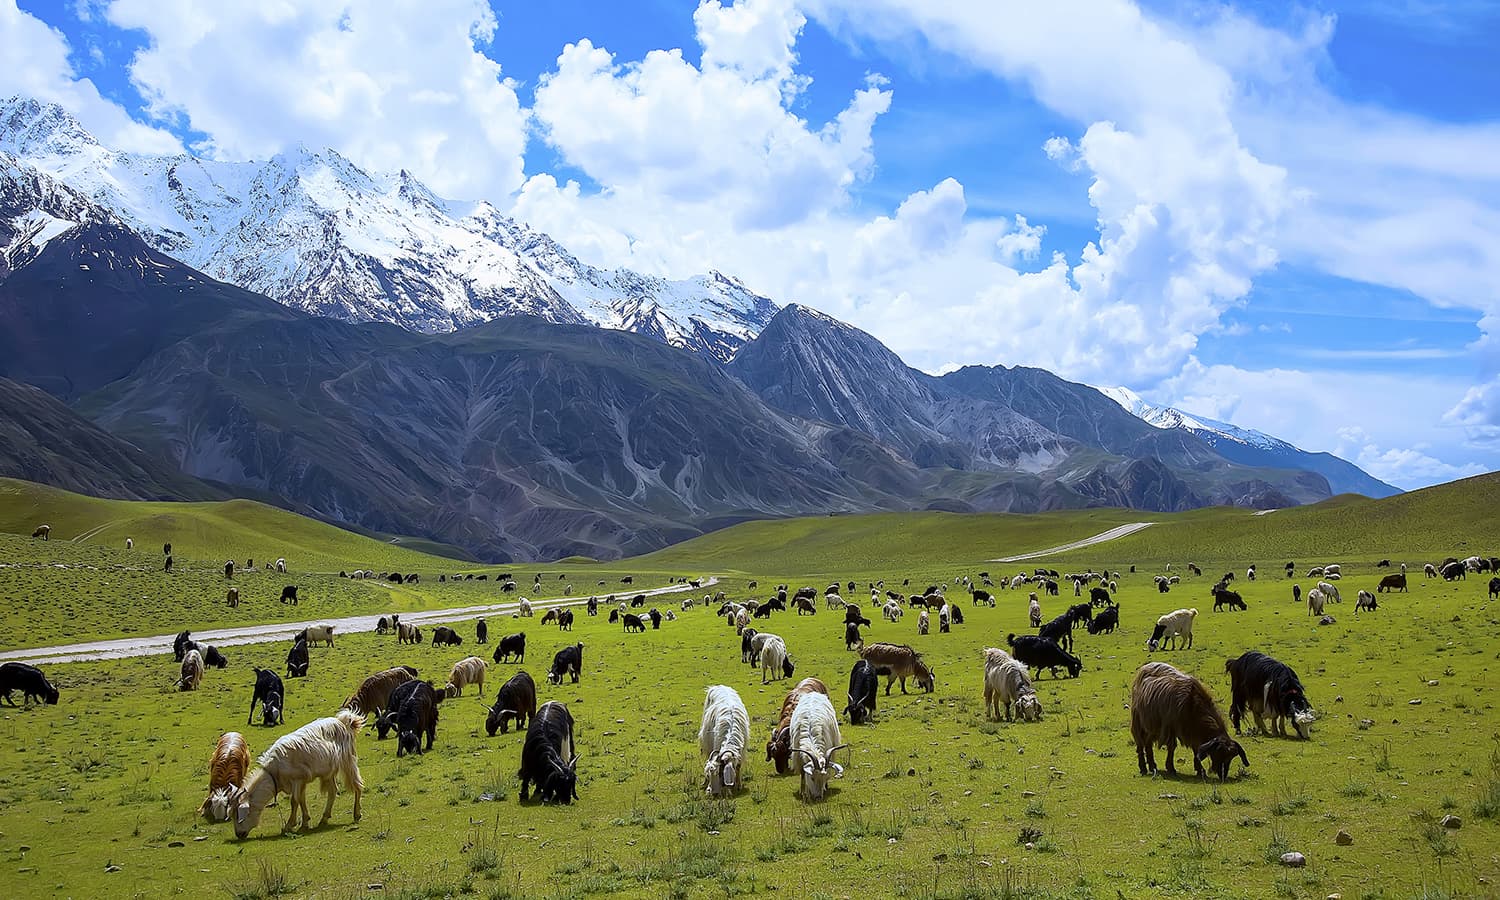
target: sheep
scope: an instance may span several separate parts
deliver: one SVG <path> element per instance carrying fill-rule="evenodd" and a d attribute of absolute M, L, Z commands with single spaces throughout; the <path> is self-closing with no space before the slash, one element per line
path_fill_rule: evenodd
<path fill-rule="evenodd" d="M 398 636 L 398 643 L 403 644 L 421 644 L 423 639 L 421 632 L 418 626 L 410 623 L 396 623 L 396 629 Z"/>
<path fill-rule="evenodd" d="M 766 684 L 771 680 L 778 680 L 784 677 L 789 677 L 793 674 L 794 666 L 787 653 L 786 645 L 782 639 L 772 635 L 769 640 L 765 641 L 760 651 L 760 663 L 762 671 L 762 683 Z"/>
<path fill-rule="evenodd" d="M 250 776 L 235 812 L 235 833 L 242 840 L 258 825 L 263 810 L 281 792 L 291 797 L 291 814 L 282 832 L 295 831 L 300 809 L 303 831 L 311 826 L 305 795 L 307 783 L 315 779 L 320 781 L 326 804 L 320 827 L 330 820 L 339 776 L 354 796 L 353 818 L 356 823 L 360 820 L 363 783 L 358 767 L 355 740 L 365 720 L 353 711 L 341 710 L 333 716 L 316 720 L 277 740 L 258 760 L 261 768 Z"/>
<path fill-rule="evenodd" d="M 1325 580 L 1318 583 L 1317 588 L 1323 593 L 1326 600 L 1336 603 L 1341 603 L 1341 596 L 1337 586 Z"/>
<path fill-rule="evenodd" d="M 928 610 L 924 609 L 919 613 L 917 623 L 918 635 L 927 635 L 929 632 L 930 622 Z"/>
<path fill-rule="evenodd" d="M 1374 611 L 1378 608 L 1375 596 L 1368 591 L 1362 590 L 1358 592 L 1355 609 L 1356 615 L 1363 610 Z M 1500 582 L 1500 579 L 1492 579 L 1492 582 Z"/>
<path fill-rule="evenodd" d="M 899 620 L 904 614 L 904 610 L 898 602 L 894 601 L 887 601 L 882 608 L 882 616 L 889 622 L 893 623 Z"/>
<path fill-rule="evenodd" d="M 854 664 L 850 674 L 848 694 L 848 704 L 844 711 L 849 718 L 851 724 L 860 724 L 868 721 L 874 716 L 877 706 L 878 676 L 874 667 L 869 661 L 862 659 Z"/>
<path fill-rule="evenodd" d="M 1119 604 L 1114 604 L 1102 611 L 1086 624 L 1087 629 L 1090 634 L 1113 633 L 1118 625 L 1119 615 Z"/>
<path fill-rule="evenodd" d="M 238 805 L 250 767 L 250 757 L 247 744 L 243 735 L 237 732 L 226 732 L 220 736 L 209 761 L 210 782 L 207 796 L 197 811 L 197 815 L 215 822 L 229 822 L 232 809 Z"/>
<path fill-rule="evenodd" d="M 184 692 L 197 690 L 201 683 L 204 673 L 204 665 L 202 657 L 197 649 L 189 649 L 185 655 L 180 672 L 181 676 L 177 684 L 180 691 Z"/>
<path fill-rule="evenodd" d="M 324 642 L 329 648 L 333 647 L 335 626 L 330 624 L 323 624 L 309 627 L 299 633 L 298 637 L 307 641 L 310 646 Z"/>
<path fill-rule="evenodd" d="M 584 645 L 580 642 L 570 647 L 564 647 L 555 654 L 548 676 L 549 683 L 556 685 L 562 684 L 562 678 L 566 675 L 571 677 L 571 683 L 578 684 L 581 676 L 582 653 Z"/>
<path fill-rule="evenodd" d="M 1191 649 L 1193 641 L 1193 624 L 1198 612 L 1195 607 L 1190 609 L 1178 609 L 1159 618 L 1147 645 L 1148 652 L 1153 652 L 1167 642 L 1180 649 Z"/>
<path fill-rule="evenodd" d="M 889 697 L 893 681 L 899 678 L 903 695 L 907 693 L 906 680 L 911 677 L 926 693 L 935 691 L 935 674 L 925 663 L 919 653 L 909 646 L 880 642 L 862 647 L 857 653 L 861 658 L 870 662 L 876 674 L 886 676 L 885 693 Z"/>
<path fill-rule="evenodd" d="M 1325 577 L 1336 575 L 1341 575 L 1341 565 L 1337 564 L 1328 564 L 1323 567 Z"/>
<path fill-rule="evenodd" d="M 1322 616 L 1325 602 L 1325 598 L 1321 590 L 1314 588 L 1307 593 L 1307 607 L 1309 615 Z"/>
<path fill-rule="evenodd" d="M 476 656 L 470 656 L 455 663 L 451 669 L 448 681 L 444 688 L 444 697 L 451 698 L 462 696 L 463 688 L 469 685 L 476 685 L 482 694 L 487 669 L 485 661 L 481 658 Z"/>
<path fill-rule="evenodd" d="M 558 701 L 549 701 L 541 706 L 530 721 L 521 753 L 520 782 L 520 800 L 527 801 L 530 784 L 536 783 L 538 801 L 568 803 L 577 798 L 577 756 L 574 740 L 574 720 L 566 706 Z"/>
<path fill-rule="evenodd" d="M 1143 775 L 1155 774 L 1157 770 L 1154 748 L 1159 745 L 1166 749 L 1166 773 L 1175 776 L 1175 749 L 1179 742 L 1193 749 L 1194 769 L 1202 777 L 1206 777 L 1203 761 L 1209 758 L 1213 771 L 1224 781 L 1234 758 L 1239 757 L 1248 768 L 1248 758 L 1239 743 L 1229 736 L 1225 721 L 1207 688 L 1202 682 L 1166 663 L 1152 662 L 1140 666 L 1132 682 L 1130 706 L 1132 739 L 1136 745 L 1139 771 Z"/>
<path fill-rule="evenodd" d="M 802 697 L 810 693 L 820 693 L 827 696 L 827 688 L 820 679 L 811 677 L 803 679 L 791 690 L 784 697 L 777 725 L 772 727 L 770 738 L 766 746 L 766 761 L 772 761 L 778 774 L 786 774 L 789 770 L 791 752 L 791 717 Z"/>
<path fill-rule="evenodd" d="M 1285 721 L 1291 720 L 1297 735 L 1304 740 L 1310 738 L 1310 727 L 1315 717 L 1299 679 L 1290 667 L 1258 651 L 1248 651 L 1239 657 L 1225 661 L 1225 671 L 1230 675 L 1232 696 L 1230 718 L 1237 735 L 1241 733 L 1241 721 L 1246 708 L 1254 715 L 1257 729 L 1263 734 L 1286 736 Z M 1268 730 L 1262 717 L 1269 717 L 1271 725 Z"/>
<path fill-rule="evenodd" d="M 986 648 L 983 652 L 985 661 L 984 670 L 984 693 L 987 713 L 990 719 L 1000 720 L 1002 704 L 1006 721 L 1012 721 L 1012 705 L 1024 722 L 1038 721 L 1042 716 L 1042 709 L 1025 665 L 1011 657 L 1005 650 L 997 648 Z"/>
<path fill-rule="evenodd" d="M 844 768 L 833 761 L 834 753 L 849 746 L 842 741 L 837 717 L 827 695 L 809 692 L 798 703 L 791 717 L 791 753 L 800 757 L 801 776 L 799 793 L 804 800 L 821 800 L 825 794 L 830 777 L 842 777 Z"/>
<path fill-rule="evenodd" d="M 261 704 L 263 712 L 263 721 L 266 726 L 276 726 L 282 723 L 282 707 L 285 691 L 282 680 L 274 671 L 261 669 L 257 667 L 253 669 L 256 679 L 251 702 L 247 716 L 247 725 L 253 721 L 253 713 L 257 703 Z"/>
<path fill-rule="evenodd" d="M 698 738 L 700 753 L 705 761 L 703 786 L 709 796 L 716 798 L 734 793 L 740 783 L 739 774 L 745 764 L 745 753 L 749 732 L 749 715 L 738 693 L 726 685 L 714 685 L 706 689 L 704 707 Z"/>
<path fill-rule="evenodd" d="M 1320 578 L 1324 577 L 1326 573 L 1326 569 L 1320 565 L 1310 568 L 1305 578 Z"/>
<path fill-rule="evenodd" d="M 426 750 L 432 750 L 439 717 L 439 706 L 446 695 L 429 682 L 415 680 L 401 699 L 400 704 L 387 711 L 384 718 L 393 720 L 398 740 L 397 754 L 398 758 L 410 753 L 424 754 L 421 737 L 426 736 Z"/>
<path fill-rule="evenodd" d="M 529 617 L 533 616 L 533 607 L 531 602 L 528 598 L 522 597 L 518 599 L 518 614 L 522 617 Z"/>
<path fill-rule="evenodd" d="M 462 638 L 449 626 L 438 626 L 433 631 L 430 646 L 436 648 L 443 646 L 461 646 Z"/>
<path fill-rule="evenodd" d="M 58 704 L 60 693 L 36 666 L 18 662 L 7 662 L 0 666 L 0 698 L 14 707 L 16 704 L 12 696 L 13 692 L 18 691 L 22 692 L 24 705 L 36 702 L 51 705 Z"/>
<path fill-rule="evenodd" d="M 37 526 L 31 536 L 33 540 L 39 538 L 45 541 L 50 541 L 51 526 L 48 524 L 44 524 Z"/>
<path fill-rule="evenodd" d="M 537 707 L 536 686 L 530 674 L 522 670 L 510 678 L 501 688 L 493 705 L 489 708 L 485 727 L 489 736 L 493 737 L 498 731 L 503 734 L 508 732 L 510 720 L 514 720 L 518 731 L 525 727 L 529 718 L 535 714 Z"/>
<path fill-rule="evenodd" d="M 1064 650 L 1054 641 L 1038 636 L 1008 634 L 1007 641 L 1016 659 L 1035 670 L 1039 679 L 1041 668 L 1048 668 L 1054 678 L 1057 678 L 1057 668 L 1066 668 L 1073 679 L 1079 677 L 1083 667 L 1081 660 Z"/>
<path fill-rule="evenodd" d="M 287 657 L 287 677 L 306 677 L 309 669 L 309 654 L 306 639 L 300 639 L 295 641 Z"/>

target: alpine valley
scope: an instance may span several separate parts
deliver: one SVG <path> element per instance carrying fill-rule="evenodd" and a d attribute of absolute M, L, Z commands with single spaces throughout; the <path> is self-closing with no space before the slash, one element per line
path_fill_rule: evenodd
<path fill-rule="evenodd" d="M 407 173 L 367 173 L 333 151 L 299 149 L 256 164 L 114 152 L 59 107 L 17 97 L 0 103 L 0 473 L 109 497 L 204 498 L 248 495 L 359 531 L 418 536 L 491 561 L 636 554 L 744 519 L 894 509 L 1027 511 L 1107 505 L 1166 512 L 1217 504 L 1272 508 L 1312 502 L 1346 490 L 1381 496 L 1397 492 L 1344 461 L 1222 423 L 1151 407 L 1123 390 L 1100 391 L 1038 369 L 970 366 L 940 377 L 914 370 L 870 335 L 799 304 L 780 306 L 720 272 L 679 280 L 595 267 L 488 203 L 440 199 Z"/>

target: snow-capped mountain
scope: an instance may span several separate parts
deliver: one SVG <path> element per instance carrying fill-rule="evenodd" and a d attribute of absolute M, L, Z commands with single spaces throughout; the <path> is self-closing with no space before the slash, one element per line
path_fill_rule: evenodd
<path fill-rule="evenodd" d="M 774 316 L 777 306 L 732 278 L 716 273 L 671 281 L 625 269 L 605 270 L 583 263 L 549 237 L 506 215 L 488 203 L 443 200 L 408 173 L 368 173 L 333 150 L 296 147 L 263 162 L 220 162 L 187 155 L 162 156 L 119 152 L 103 146 L 61 107 L 23 98 L 0 101 L 0 152 L 13 158 L 0 176 L 8 181 L 42 174 L 108 211 L 142 235 L 152 247 L 210 275 L 310 313 L 351 321 L 382 321 L 433 334 L 508 315 L 531 314 L 556 323 L 585 323 L 638 332 L 724 362 Z"/>
<path fill-rule="evenodd" d="M 1183 411 L 1173 407 L 1150 404 L 1132 390 L 1122 387 L 1095 387 L 1098 391 L 1113 400 L 1136 417 L 1162 430 L 1181 429 L 1194 434 L 1227 459 L 1247 465 L 1306 469 L 1324 475 L 1335 493 L 1356 493 L 1379 498 L 1401 493 L 1400 489 L 1378 480 L 1353 464 L 1327 453 L 1305 451 L 1288 442 L 1265 433 Z"/>

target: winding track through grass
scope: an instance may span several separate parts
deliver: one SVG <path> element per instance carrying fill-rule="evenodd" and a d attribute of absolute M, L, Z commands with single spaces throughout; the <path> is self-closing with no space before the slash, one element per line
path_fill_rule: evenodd
<path fill-rule="evenodd" d="M 1151 522 L 1136 522 L 1124 524 L 1084 539 L 1037 551 L 988 560 L 992 562 L 1011 563 L 1046 557 L 1103 543 L 1129 535 L 1155 524 Z"/>

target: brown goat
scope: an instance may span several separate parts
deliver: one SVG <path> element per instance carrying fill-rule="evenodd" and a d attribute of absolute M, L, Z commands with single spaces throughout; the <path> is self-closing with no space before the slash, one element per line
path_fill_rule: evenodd
<path fill-rule="evenodd" d="M 1243 748 L 1229 736 L 1227 725 L 1211 694 L 1202 682 L 1166 663 L 1155 662 L 1142 665 L 1133 679 L 1131 691 L 1131 732 L 1137 751 L 1139 771 L 1143 775 L 1157 773 L 1154 746 L 1166 748 L 1166 773 L 1175 776 L 1174 750 L 1179 742 L 1193 749 L 1194 767 L 1198 776 L 1205 776 L 1204 758 L 1211 759 L 1213 771 L 1224 781 L 1234 757 L 1239 757 L 1247 768 L 1250 764 Z"/>
<path fill-rule="evenodd" d="M 209 793 L 198 811 L 198 816 L 205 816 L 215 821 L 228 821 L 231 811 L 237 803 L 250 767 L 250 756 L 244 736 L 237 732 L 226 732 L 219 738 L 209 764 L 210 778 Z"/>
<path fill-rule="evenodd" d="M 886 676 L 885 694 L 889 696 L 893 681 L 899 677 L 903 694 L 907 693 L 906 680 L 910 677 L 927 692 L 935 690 L 935 679 L 933 671 L 923 662 L 921 655 L 908 646 L 881 642 L 864 646 L 858 651 L 858 655 L 869 662 L 874 667 L 876 674 Z"/>
<path fill-rule="evenodd" d="M 791 690 L 785 696 L 778 725 L 772 729 L 771 737 L 766 746 L 766 760 L 774 761 L 777 774 L 788 774 L 791 751 L 791 730 L 790 725 L 792 714 L 802 697 L 810 693 L 821 693 L 827 696 L 828 692 L 825 685 L 820 679 L 809 677 L 803 679 Z"/>
<path fill-rule="evenodd" d="M 404 666 L 397 666 L 374 674 L 366 678 L 355 692 L 346 699 L 341 707 L 362 714 L 374 714 L 387 708 L 391 692 L 398 686 L 417 677 L 415 670 Z"/>

